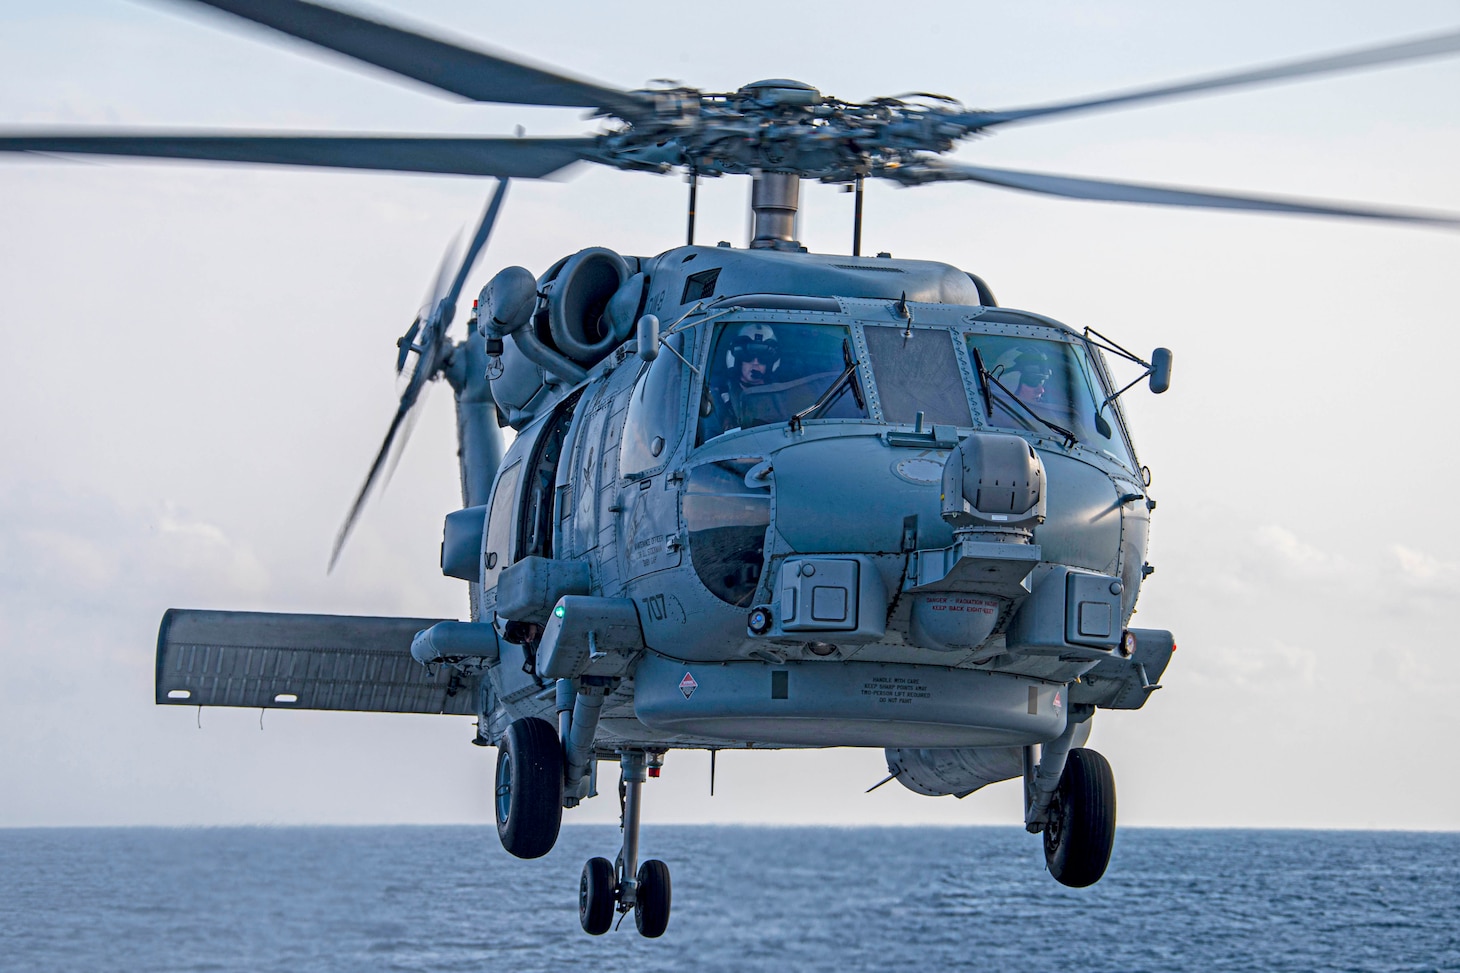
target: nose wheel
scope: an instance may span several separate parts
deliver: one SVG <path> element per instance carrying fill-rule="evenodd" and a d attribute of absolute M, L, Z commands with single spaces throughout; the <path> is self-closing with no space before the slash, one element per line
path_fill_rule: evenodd
<path fill-rule="evenodd" d="M 623 844 L 615 864 L 602 857 L 591 858 L 585 865 L 580 879 L 579 900 L 580 922 L 584 931 L 592 935 L 602 935 L 611 928 L 615 911 L 622 916 L 633 910 L 636 928 L 645 938 L 658 938 L 664 934 L 670 917 L 672 896 L 669 867 L 659 859 L 637 863 L 642 793 L 649 757 L 643 750 L 621 752 L 622 784 L 622 818 Z"/>

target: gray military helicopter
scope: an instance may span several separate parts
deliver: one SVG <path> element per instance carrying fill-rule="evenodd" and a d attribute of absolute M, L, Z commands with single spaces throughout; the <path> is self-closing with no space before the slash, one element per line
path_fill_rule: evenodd
<path fill-rule="evenodd" d="M 1115 786 L 1109 763 L 1085 745 L 1095 709 L 1139 709 L 1157 688 L 1176 645 L 1171 632 L 1128 627 L 1144 579 L 1151 482 L 1124 426 L 1120 397 L 1143 379 L 1159 394 L 1171 383 L 1170 351 L 1140 357 L 1100 334 L 999 305 L 983 279 L 942 263 L 860 255 L 863 180 L 976 182 L 1074 198 L 1460 226 L 1453 215 L 1148 186 L 980 167 L 939 159 L 959 141 L 1015 122 L 1457 52 L 1460 32 L 1105 97 L 1006 111 L 980 111 L 928 94 L 847 103 L 794 80 L 766 80 L 720 94 L 673 86 L 621 92 L 300 0 L 196 1 L 475 101 L 587 108 L 606 120 L 601 133 L 583 138 L 424 138 L 291 135 L 0 133 L 0 149 L 495 176 L 499 183 L 462 258 L 443 267 L 430 301 L 399 341 L 396 367 L 406 380 L 396 414 L 335 544 L 335 558 L 407 431 L 426 384 L 443 377 L 455 392 L 463 507 L 446 516 L 440 567 L 469 585 L 470 621 L 169 610 L 158 635 L 156 697 L 161 704 L 475 715 L 477 745 L 498 747 L 494 806 L 503 847 L 520 858 L 542 857 L 555 845 L 563 810 L 597 795 L 600 760 L 619 761 L 623 842 L 615 860 L 591 858 L 580 878 L 580 921 L 594 935 L 631 911 L 643 936 L 663 935 L 672 904 L 668 866 L 639 856 L 641 791 L 671 750 L 854 746 L 884 748 L 890 779 L 924 795 L 965 795 L 993 782 L 1023 777 L 1026 828 L 1042 836 L 1049 872 L 1068 887 L 1093 885 L 1107 869 L 1115 831 Z M 647 258 L 590 246 L 537 273 L 515 266 L 498 271 L 474 301 L 465 338 L 448 336 L 464 286 L 499 215 L 510 178 L 543 178 L 578 162 L 690 175 L 687 244 Z M 851 254 L 809 254 L 794 238 L 801 180 L 847 185 L 856 193 Z M 697 180 L 749 174 L 754 237 L 747 248 L 693 244 Z M 1138 376 L 1118 383 L 1107 355 Z"/>

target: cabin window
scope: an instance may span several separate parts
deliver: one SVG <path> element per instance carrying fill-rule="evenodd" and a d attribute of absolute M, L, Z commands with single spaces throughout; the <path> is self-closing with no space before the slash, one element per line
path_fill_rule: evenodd
<path fill-rule="evenodd" d="M 572 532 L 571 553 L 583 553 L 598 546 L 597 508 L 600 470 L 599 466 L 605 422 L 609 409 L 601 406 L 588 417 L 576 445 L 577 458 L 572 468 L 574 472 L 572 491 L 575 508 L 572 518 Z"/>
<path fill-rule="evenodd" d="M 719 325 L 707 367 L 705 389 L 701 403 L 697 444 L 731 431 L 785 421 L 819 402 L 821 407 L 810 418 L 865 418 L 867 414 L 856 374 L 839 382 L 854 357 L 847 327 L 839 325 L 734 322 Z"/>
<path fill-rule="evenodd" d="M 1054 432 L 1034 416 L 1067 430 L 1082 444 L 1101 451 L 1134 470 L 1134 463 L 1122 432 L 1119 418 L 1112 405 L 1101 412 L 1110 435 L 1102 435 L 1095 421 L 1097 409 L 1105 395 L 1096 396 L 1097 383 L 1084 349 L 1072 343 L 1010 335 L 968 334 L 967 339 L 971 354 L 976 349 L 992 380 L 988 382 L 990 426 L 1049 435 Z"/>
<path fill-rule="evenodd" d="M 518 557 L 536 556 L 550 558 L 554 556 L 554 543 L 557 473 L 565 440 L 579 395 L 575 392 L 546 422 L 533 449 L 525 480 L 518 528 L 516 549 Z"/>
<path fill-rule="evenodd" d="M 684 375 L 688 370 L 682 358 L 686 344 L 684 332 L 676 332 L 665 339 L 659 355 L 640 376 L 629 401 L 620 451 L 620 474 L 627 477 L 643 476 L 663 468 L 679 438 L 681 417 L 685 409 L 683 398 Z"/>
<path fill-rule="evenodd" d="M 516 519 L 515 515 L 517 503 L 519 474 L 521 466 L 520 462 L 515 462 L 498 476 L 488 517 L 483 557 L 482 583 L 484 591 L 495 587 L 500 573 L 510 562 L 512 528 Z"/>
<path fill-rule="evenodd" d="M 715 288 L 721 268 L 713 268 L 690 275 L 686 280 L 682 295 L 681 305 L 705 299 L 713 296 Z"/>
<path fill-rule="evenodd" d="M 691 559 L 697 575 L 706 588 L 723 601 L 739 607 L 750 607 L 762 574 L 766 531 L 770 521 L 770 490 L 768 481 L 764 486 L 749 486 L 745 476 L 760 460 L 747 459 L 727 461 L 700 466 L 690 470 L 683 500 L 683 513 L 688 535 Z"/>
<path fill-rule="evenodd" d="M 923 413 L 925 423 L 972 427 L 972 418 L 951 332 L 945 330 L 907 329 L 900 327 L 868 326 L 864 331 L 884 420 L 890 423 L 913 423 L 918 413 Z"/>

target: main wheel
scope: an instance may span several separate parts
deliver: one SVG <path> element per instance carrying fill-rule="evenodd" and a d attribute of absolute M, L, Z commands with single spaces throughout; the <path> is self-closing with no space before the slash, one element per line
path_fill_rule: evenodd
<path fill-rule="evenodd" d="M 671 886 L 669 870 L 664 861 L 648 860 L 641 865 L 637 874 L 637 888 L 635 906 L 635 923 L 640 934 L 648 939 L 662 936 L 667 927 L 671 909 Z"/>
<path fill-rule="evenodd" d="M 611 928 L 616 900 L 615 868 L 612 863 L 601 857 L 595 857 L 585 863 L 580 882 L 580 898 L 579 902 L 580 922 L 584 931 L 592 935 L 602 935 Z"/>
<path fill-rule="evenodd" d="M 1075 747 L 1069 752 L 1064 770 L 1050 805 L 1048 822 L 1043 833 L 1046 862 L 1051 875 L 1061 884 L 1071 887 L 1086 887 L 1098 881 L 1106 870 L 1112 850 L 1116 825 L 1116 796 L 1113 772 L 1104 757 L 1094 750 Z"/>
<path fill-rule="evenodd" d="M 495 805 L 498 834 L 504 848 L 512 855 L 526 859 L 541 857 L 553 848 L 560 829 L 563 791 L 563 764 L 561 747 L 555 728 L 543 719 L 525 718 L 511 724 L 499 743 L 496 772 Z"/>

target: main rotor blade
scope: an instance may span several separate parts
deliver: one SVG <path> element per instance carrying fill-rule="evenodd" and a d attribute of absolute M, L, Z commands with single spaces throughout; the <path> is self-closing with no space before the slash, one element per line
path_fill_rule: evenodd
<path fill-rule="evenodd" d="M 963 119 L 974 129 L 1053 115 L 1108 108 L 1235 87 L 1287 80 L 1327 73 L 1338 72 L 1460 52 L 1460 30 L 1315 58 L 1281 63 L 1269 66 L 1092 98 L 1004 111 L 970 112 Z"/>
<path fill-rule="evenodd" d="M 578 161 L 593 158 L 593 138 L 485 138 L 475 137 L 231 135 L 197 133 L 104 135 L 73 135 L 0 132 L 0 152 L 63 153 L 230 162 L 523 178 L 542 178 Z"/>
<path fill-rule="evenodd" d="M 190 0 L 234 15 L 409 78 L 479 102 L 590 108 L 599 109 L 626 117 L 643 113 L 650 107 L 647 100 L 633 94 L 532 67 L 499 55 L 474 50 L 319 4 L 295 0 Z"/>
<path fill-rule="evenodd" d="M 907 184 L 943 181 L 970 181 L 1030 192 L 1086 200 L 1367 219 L 1388 222 L 1413 223 L 1460 229 L 1460 215 L 1454 214 L 1381 208 L 1343 203 L 1270 196 L 1251 196 L 1120 182 L 975 166 L 928 158 L 917 170 L 899 173 L 895 169 L 889 176 Z"/>

